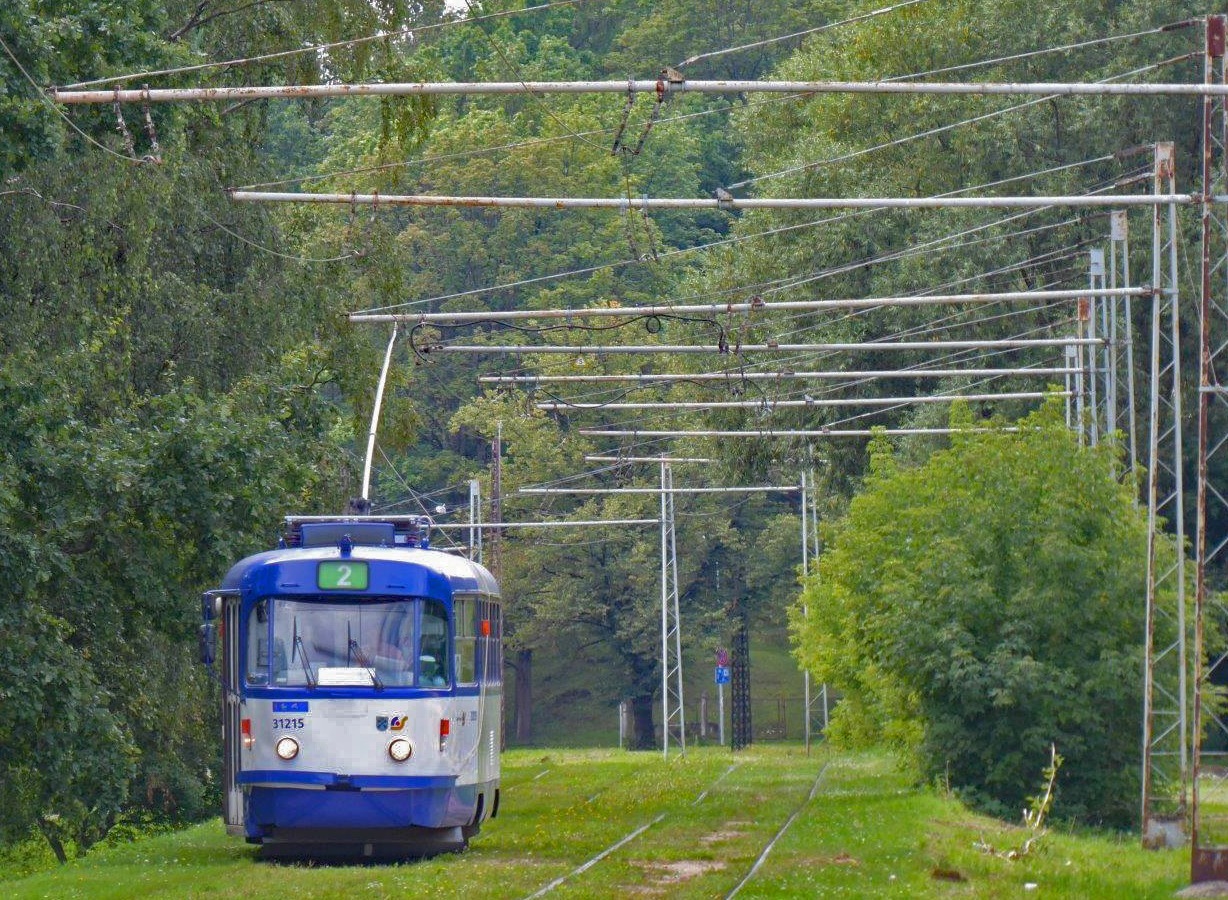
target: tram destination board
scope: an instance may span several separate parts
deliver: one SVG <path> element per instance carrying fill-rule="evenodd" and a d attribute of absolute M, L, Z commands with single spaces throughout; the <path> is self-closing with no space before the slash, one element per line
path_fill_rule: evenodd
<path fill-rule="evenodd" d="M 320 563 L 317 572 L 317 587 L 322 590 L 366 590 L 368 586 L 368 564 L 364 561 L 343 560 L 345 561 L 325 561 Z"/>

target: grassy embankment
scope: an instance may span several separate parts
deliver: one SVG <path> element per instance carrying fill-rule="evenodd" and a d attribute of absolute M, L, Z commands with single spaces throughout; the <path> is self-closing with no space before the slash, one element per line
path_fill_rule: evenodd
<path fill-rule="evenodd" d="M 287 898 L 412 897 L 523 898 L 564 877 L 549 897 L 724 897 L 747 875 L 766 846 L 796 810 L 801 812 L 737 897 L 1169 897 L 1187 881 L 1189 852 L 1144 853 L 1135 838 L 1054 832 L 1027 858 L 1010 861 L 973 848 L 980 840 L 1005 850 L 1022 845 L 1027 831 L 972 814 L 953 799 L 910 787 L 883 756 L 816 753 L 808 758 L 795 746 L 759 747 L 736 755 L 710 747 L 664 762 L 660 755 L 588 750 L 514 751 L 505 757 L 503 809 L 465 854 L 403 865 L 345 866 L 274 865 L 255 861 L 252 847 L 226 836 L 218 822 L 100 850 L 56 870 L 20 879 L 0 879 L 0 895 L 11 898 L 248 897 Z M 578 875 L 574 870 L 644 825 L 648 829 Z"/>

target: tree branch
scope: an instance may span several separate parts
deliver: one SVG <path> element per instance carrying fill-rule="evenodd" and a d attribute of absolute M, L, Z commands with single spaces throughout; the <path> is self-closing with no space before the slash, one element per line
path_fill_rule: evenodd
<path fill-rule="evenodd" d="M 189 31 L 200 28 L 209 23 L 223 17 L 235 14 L 270 3 L 283 2 L 295 2 L 295 0 L 257 0 L 229 10 L 220 10 L 203 17 L 202 14 L 209 4 L 209 0 L 202 0 L 189 18 L 187 23 L 166 39 L 171 42 L 176 42 Z"/>

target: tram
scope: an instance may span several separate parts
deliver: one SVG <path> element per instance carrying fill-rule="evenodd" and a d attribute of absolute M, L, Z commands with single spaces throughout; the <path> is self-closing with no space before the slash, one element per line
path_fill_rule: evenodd
<path fill-rule="evenodd" d="M 501 612 L 498 586 L 487 569 L 462 557 L 430 549 L 428 517 L 288 517 L 278 549 L 252 555 L 232 566 L 219 588 L 206 592 L 202 600 L 201 661 L 214 669 L 222 686 L 223 812 L 228 832 L 261 846 L 262 856 L 407 858 L 463 850 L 485 820 L 496 816 L 499 803 L 502 687 Z"/>

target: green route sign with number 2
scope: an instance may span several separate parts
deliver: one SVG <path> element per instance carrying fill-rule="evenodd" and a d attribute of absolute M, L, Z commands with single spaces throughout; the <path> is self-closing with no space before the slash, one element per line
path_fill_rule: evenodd
<path fill-rule="evenodd" d="M 368 586 L 368 564 L 363 561 L 331 561 L 321 562 L 318 569 L 317 582 L 319 590 L 366 590 Z"/>

